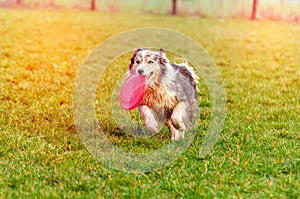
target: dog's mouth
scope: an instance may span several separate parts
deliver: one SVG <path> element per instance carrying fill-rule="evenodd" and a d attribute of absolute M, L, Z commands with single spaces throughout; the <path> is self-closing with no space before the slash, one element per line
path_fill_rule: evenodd
<path fill-rule="evenodd" d="M 147 79 L 148 81 L 153 74 L 153 72 L 149 72 L 151 73 L 147 76 Z"/>

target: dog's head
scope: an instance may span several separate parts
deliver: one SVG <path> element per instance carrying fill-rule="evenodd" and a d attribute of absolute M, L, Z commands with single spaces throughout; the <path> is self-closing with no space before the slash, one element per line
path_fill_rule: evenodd
<path fill-rule="evenodd" d="M 156 81 L 165 71 L 167 66 L 166 66 L 169 61 L 166 57 L 165 52 L 162 48 L 158 51 L 154 51 L 147 49 L 143 49 L 139 48 L 135 50 L 131 59 L 131 62 L 129 66 L 129 71 L 128 69 L 129 74 L 133 74 L 135 73 L 139 75 L 143 75 L 147 77 L 147 79 L 146 83 L 149 84 Z"/>

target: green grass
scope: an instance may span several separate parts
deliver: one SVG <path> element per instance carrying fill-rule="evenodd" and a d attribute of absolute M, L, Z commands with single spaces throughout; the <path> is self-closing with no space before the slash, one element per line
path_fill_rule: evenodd
<path fill-rule="evenodd" d="M 265 21 L 223 20 L 163 16 L 110 14 L 79 11 L 0 10 L 0 188 L 0 197 L 5 198 L 110 198 L 231 198 L 296 198 L 300 196 L 299 186 L 300 182 L 300 97 L 300 28 L 299 24 L 287 24 Z M 141 174 L 125 173 L 114 170 L 99 162 L 86 149 L 81 142 L 74 126 L 72 108 L 72 94 L 77 71 L 88 55 L 98 44 L 114 34 L 134 28 L 156 26 L 169 28 L 179 31 L 193 38 L 205 47 L 220 71 L 227 94 L 227 116 L 220 139 L 211 154 L 202 160 L 198 159 L 198 153 L 209 123 L 209 111 L 208 94 L 204 92 L 201 107 L 207 108 L 202 113 L 199 133 L 186 153 L 171 165 L 160 170 Z M 104 117 L 102 103 L 97 105 L 99 120 L 106 118 L 101 124 L 111 136 L 110 138 L 119 146 L 131 150 L 150 150 L 168 141 L 168 134 L 163 134 L 152 140 L 137 140 L 118 131 L 111 117 Z M 128 65 L 125 59 L 119 59 L 117 63 Z"/>

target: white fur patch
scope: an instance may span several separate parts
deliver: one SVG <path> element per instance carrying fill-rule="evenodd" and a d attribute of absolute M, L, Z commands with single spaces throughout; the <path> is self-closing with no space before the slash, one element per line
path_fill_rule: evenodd
<path fill-rule="evenodd" d="M 173 82 L 176 79 L 177 71 L 175 71 L 171 64 L 168 62 L 167 61 L 166 67 L 166 71 L 165 71 L 166 73 L 165 78 L 162 79 L 164 85 L 168 86 L 171 90 Z"/>

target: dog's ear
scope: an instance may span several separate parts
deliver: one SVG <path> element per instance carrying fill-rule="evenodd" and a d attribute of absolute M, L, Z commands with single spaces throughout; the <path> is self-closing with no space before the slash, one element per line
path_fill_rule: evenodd
<path fill-rule="evenodd" d="M 167 62 L 167 58 L 165 52 L 165 50 L 164 49 L 160 49 L 159 52 L 159 62 L 161 66 L 165 66 Z"/>
<path fill-rule="evenodd" d="M 159 51 L 159 55 L 164 58 L 166 58 L 165 50 L 161 48 Z"/>
<path fill-rule="evenodd" d="M 129 69 L 130 71 L 134 63 L 134 60 L 138 52 L 144 50 L 141 48 L 137 48 L 134 52 L 131 58 L 131 62 L 129 66 Z"/>

